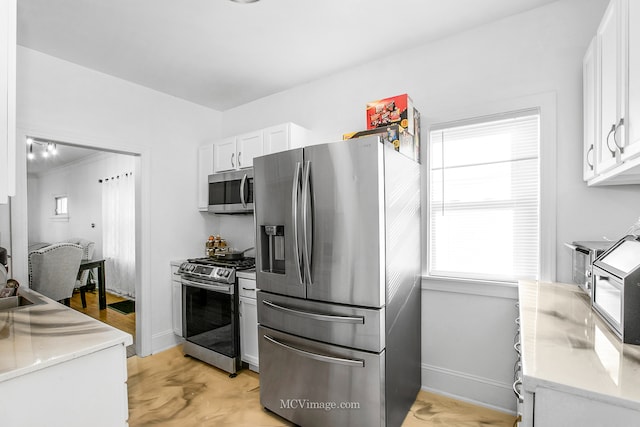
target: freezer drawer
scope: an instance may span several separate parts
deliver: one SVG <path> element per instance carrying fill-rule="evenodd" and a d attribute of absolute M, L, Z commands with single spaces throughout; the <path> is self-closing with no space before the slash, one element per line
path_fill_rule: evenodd
<path fill-rule="evenodd" d="M 377 354 L 342 348 L 282 333 L 259 325 L 260 379 L 260 399 L 263 406 L 275 413 L 295 423 L 307 427 L 324 426 L 385 426 L 384 372 L 385 360 L 385 351 Z"/>
<path fill-rule="evenodd" d="M 258 322 L 262 325 L 281 331 L 320 341 L 352 348 L 379 353 L 385 348 L 385 308 L 371 309 L 305 300 L 258 291 Z"/>

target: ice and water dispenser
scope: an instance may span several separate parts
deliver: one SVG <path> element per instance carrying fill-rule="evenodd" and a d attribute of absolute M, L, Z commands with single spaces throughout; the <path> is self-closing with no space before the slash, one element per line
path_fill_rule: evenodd
<path fill-rule="evenodd" d="M 261 225 L 260 230 L 261 260 L 262 270 L 267 272 L 281 274 L 285 274 L 285 246 L 284 225 Z"/>

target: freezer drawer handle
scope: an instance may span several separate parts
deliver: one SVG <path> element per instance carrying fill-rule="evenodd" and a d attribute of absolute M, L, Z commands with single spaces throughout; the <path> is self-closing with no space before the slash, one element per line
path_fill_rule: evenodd
<path fill-rule="evenodd" d="M 332 356 L 328 356 L 310 352 L 296 348 L 292 346 L 285 344 L 267 335 L 263 335 L 264 338 L 272 343 L 282 347 L 288 350 L 296 353 L 302 356 L 310 358 L 318 361 L 337 364 L 341 364 L 346 366 L 359 367 L 364 367 L 364 361 L 362 360 L 348 359 L 340 358 Z"/>
<path fill-rule="evenodd" d="M 316 320 L 324 321 L 345 323 L 364 324 L 364 317 L 360 316 L 346 316 L 328 315 L 308 312 L 304 311 L 297 310 L 275 304 L 267 300 L 262 300 L 263 304 L 271 308 L 284 312 L 302 317 L 309 318 Z"/>

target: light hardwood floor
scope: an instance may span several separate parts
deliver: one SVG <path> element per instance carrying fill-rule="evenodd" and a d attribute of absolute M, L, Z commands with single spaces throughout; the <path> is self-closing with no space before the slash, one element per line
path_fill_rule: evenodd
<path fill-rule="evenodd" d="M 246 369 L 241 370 L 236 378 L 229 378 L 227 373 L 194 359 L 183 356 L 179 346 L 144 358 L 135 356 L 128 359 L 129 426 L 215 426 L 219 427 L 266 426 L 293 426 L 289 422 L 262 408 L 259 401 L 259 375 Z M 452 426 L 465 427 L 485 427 L 490 426 L 511 427 L 515 420 L 513 416 L 426 392 L 421 390 L 402 427 Z"/>
<path fill-rule="evenodd" d="M 184 357 L 179 346 L 144 358 L 134 356 L 127 359 L 128 371 L 129 427 L 153 426 L 200 427 L 210 426 L 223 427 L 294 426 L 289 422 L 265 410 L 259 403 L 259 375 L 247 369 L 241 370 L 236 378 L 229 378 L 227 373 L 192 358 Z M 427 392 L 421 390 L 402 427 L 434 427 L 438 426 L 457 427 L 512 427 L 515 420 L 513 416 Z M 98 297 L 97 293 L 87 293 L 87 309 L 82 308 L 79 294 L 75 294 L 71 300 L 71 307 L 135 336 L 135 313 L 124 315 L 110 309 L 98 310 Z M 107 292 L 107 304 L 125 299 Z"/>
<path fill-rule="evenodd" d="M 75 292 L 70 302 L 71 308 L 81 312 L 93 318 L 101 321 L 132 335 L 135 341 L 136 319 L 136 313 L 123 314 L 111 309 L 99 310 L 98 305 L 98 290 L 94 292 L 86 292 L 87 308 L 82 308 L 81 300 L 79 292 Z M 107 292 L 106 297 L 108 304 L 125 300 L 125 298 Z"/>

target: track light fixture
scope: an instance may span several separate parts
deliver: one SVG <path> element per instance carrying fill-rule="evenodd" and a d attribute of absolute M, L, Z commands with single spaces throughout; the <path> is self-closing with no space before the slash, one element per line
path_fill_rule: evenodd
<path fill-rule="evenodd" d="M 29 137 L 25 140 L 28 147 L 27 159 L 31 160 L 35 160 L 36 154 L 34 151 L 40 151 L 42 157 L 47 159 L 50 155 L 54 157 L 57 153 L 57 144 L 53 142 L 47 141 L 42 141 Z M 34 145 L 37 148 L 34 150 Z"/>

